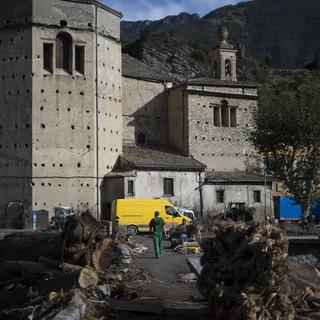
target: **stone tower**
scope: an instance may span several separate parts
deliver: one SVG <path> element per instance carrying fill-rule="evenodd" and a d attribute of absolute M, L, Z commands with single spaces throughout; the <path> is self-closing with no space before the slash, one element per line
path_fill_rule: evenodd
<path fill-rule="evenodd" d="M 0 93 L 0 214 L 4 214 L 7 201 L 22 201 L 27 211 L 45 209 L 52 215 L 57 207 L 70 207 L 75 210 L 84 206 L 99 214 L 101 204 L 100 195 L 100 187 L 104 175 L 111 170 L 122 148 L 122 86 L 121 63 L 120 24 L 121 14 L 94 0 L 11 0 L 0 2 Z"/>
<path fill-rule="evenodd" d="M 212 63 L 212 76 L 205 78 L 191 79 L 169 90 L 168 105 L 168 113 L 169 143 L 176 148 L 191 156 L 206 165 L 208 170 L 223 171 L 246 171 L 255 165 L 256 152 L 247 134 L 252 130 L 252 116 L 257 107 L 258 93 L 258 85 L 253 83 L 237 81 L 236 72 L 236 52 L 231 45 L 227 43 L 228 31 L 224 26 L 218 29 L 220 44 L 214 50 L 210 56 Z"/>
<path fill-rule="evenodd" d="M 228 30 L 225 26 L 220 26 L 217 31 L 217 35 L 220 42 L 218 46 L 214 49 L 210 60 L 212 68 L 211 72 L 211 76 L 216 79 L 222 80 L 226 80 L 237 81 L 236 62 L 236 54 L 237 52 L 232 45 L 228 44 L 227 40 L 229 35 Z"/>

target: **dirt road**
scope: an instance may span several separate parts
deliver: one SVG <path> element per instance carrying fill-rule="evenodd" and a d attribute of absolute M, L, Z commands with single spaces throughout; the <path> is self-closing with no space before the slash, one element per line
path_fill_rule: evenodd
<path fill-rule="evenodd" d="M 153 249 L 152 240 L 148 237 L 143 237 L 139 236 L 135 240 L 145 246 L 149 249 L 148 253 L 133 257 L 133 264 L 138 267 L 143 268 L 152 275 L 152 281 L 144 284 L 137 289 L 143 296 L 152 297 L 162 302 L 165 310 L 163 319 L 176 320 L 174 319 L 197 320 L 208 319 L 207 314 L 207 306 L 203 303 L 195 302 L 193 298 L 200 298 L 197 288 L 196 283 L 186 283 L 181 280 L 181 275 L 191 273 L 185 256 L 174 252 L 169 247 L 169 242 L 164 242 L 164 255 L 159 259 L 155 259 Z"/>

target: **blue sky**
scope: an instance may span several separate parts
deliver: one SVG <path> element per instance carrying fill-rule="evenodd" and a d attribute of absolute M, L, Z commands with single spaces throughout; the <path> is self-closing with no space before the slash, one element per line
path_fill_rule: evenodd
<path fill-rule="evenodd" d="M 239 3 L 241 0 L 170 0 L 100 0 L 107 5 L 122 12 L 124 16 L 123 20 L 157 20 L 169 15 L 175 15 L 181 12 L 197 13 L 203 15 L 216 8 L 226 5 Z"/>

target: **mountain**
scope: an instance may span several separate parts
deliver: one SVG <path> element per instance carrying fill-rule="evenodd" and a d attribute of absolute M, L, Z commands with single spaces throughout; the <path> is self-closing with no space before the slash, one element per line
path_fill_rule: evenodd
<path fill-rule="evenodd" d="M 226 6 L 213 11 L 201 18 L 195 14 L 182 13 L 176 16 L 169 16 L 157 21 L 150 21 L 122 22 L 121 28 L 122 32 L 122 37 L 126 42 L 131 42 L 139 38 L 141 29 L 145 26 L 149 28 L 151 33 L 173 32 L 187 40 L 197 43 L 204 48 L 211 48 L 217 44 L 216 30 L 219 25 L 223 24 L 228 27 L 230 36 L 229 42 L 241 46 L 248 56 L 260 62 L 268 60 L 274 68 L 285 69 L 294 69 L 299 68 L 311 62 L 320 51 L 320 39 L 319 35 L 320 27 L 320 0 L 254 0 L 249 2 L 244 2 L 234 6 Z"/>
<path fill-rule="evenodd" d="M 197 41 L 188 40 L 172 31 L 168 32 L 150 33 L 145 29 L 140 38 L 134 42 L 123 45 L 123 53 L 127 53 L 131 56 L 136 58 L 157 70 L 161 70 L 166 73 L 169 77 L 180 82 L 190 78 L 210 76 L 209 72 L 210 68 L 209 53 L 211 49 L 200 45 Z M 266 62 L 262 64 L 257 63 L 254 59 L 248 57 L 244 57 L 238 54 L 237 73 L 238 80 L 264 82 L 271 70 L 269 66 Z M 239 54 L 243 51 L 239 47 Z"/>
<path fill-rule="evenodd" d="M 147 20 L 141 21 L 133 21 L 135 22 L 125 21 L 121 22 L 121 31 L 122 39 L 129 42 L 136 40 L 140 37 L 140 31 L 146 26 L 150 26 L 152 32 L 158 32 L 169 31 L 177 29 L 181 26 L 183 26 L 195 23 L 200 20 L 200 16 L 197 14 L 191 14 L 183 12 L 178 15 L 174 16 L 168 16 L 160 20 L 154 21 Z"/>

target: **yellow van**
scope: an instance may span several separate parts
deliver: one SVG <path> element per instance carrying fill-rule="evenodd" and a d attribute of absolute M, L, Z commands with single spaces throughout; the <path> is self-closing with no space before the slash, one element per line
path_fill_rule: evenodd
<path fill-rule="evenodd" d="M 160 217 L 163 218 L 167 230 L 182 223 L 182 219 L 186 219 L 188 224 L 191 220 L 189 218 L 181 214 L 169 201 L 162 199 L 137 199 L 134 198 L 130 199 L 118 199 L 113 201 L 112 206 L 112 222 L 114 223 L 117 216 L 119 219 L 119 225 L 127 228 L 128 234 L 135 235 L 139 232 L 149 232 L 149 224 L 156 211 L 160 211 Z"/>

